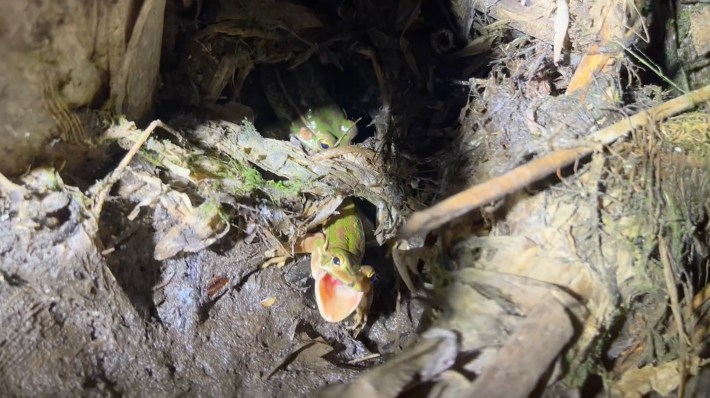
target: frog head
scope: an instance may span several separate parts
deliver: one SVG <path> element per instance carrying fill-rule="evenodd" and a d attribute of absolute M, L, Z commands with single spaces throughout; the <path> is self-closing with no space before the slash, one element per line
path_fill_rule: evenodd
<path fill-rule="evenodd" d="M 362 305 L 363 300 L 369 297 L 367 292 L 355 290 L 350 282 L 344 283 L 327 271 L 332 271 L 340 277 L 344 277 L 338 267 L 332 267 L 333 261 L 333 253 L 326 250 L 326 243 L 327 239 L 323 233 L 318 233 L 307 236 L 296 244 L 296 252 L 311 252 L 311 272 L 315 282 L 315 291 L 316 301 L 321 317 L 329 322 L 340 322 L 346 318 Z M 327 256 L 327 265 L 323 267 L 323 256 Z M 345 280 L 352 280 L 348 276 Z"/>
<path fill-rule="evenodd" d="M 374 275 L 374 270 L 368 266 L 362 266 L 354 261 L 351 253 L 341 248 L 334 247 L 330 247 L 327 236 L 320 252 L 319 263 L 319 268 L 344 285 L 358 292 L 368 292 L 371 284 L 370 280 Z"/>
<path fill-rule="evenodd" d="M 323 151 L 338 146 L 342 146 L 349 145 L 357 132 L 354 122 L 347 119 L 341 110 L 334 106 L 325 106 L 320 108 L 310 109 L 302 116 L 301 120 L 292 124 L 291 133 L 294 136 L 310 149 L 317 152 Z"/>
<path fill-rule="evenodd" d="M 354 267 L 349 255 L 346 251 L 339 249 L 326 250 L 321 254 L 321 262 L 320 266 L 322 270 L 326 272 L 344 284 L 357 290 L 359 279 L 358 267 Z"/>
<path fill-rule="evenodd" d="M 321 251 L 320 265 L 314 275 L 316 301 L 322 318 L 330 322 L 340 322 L 357 310 L 359 314 L 364 302 L 368 308 L 372 293 L 371 280 L 375 270 L 368 266 L 357 266 L 352 264 L 347 252 L 337 249 Z"/>
<path fill-rule="evenodd" d="M 309 149 L 316 152 L 320 152 L 331 148 L 336 145 L 337 139 L 332 135 L 321 130 L 314 130 L 308 127 L 298 124 L 300 125 L 293 125 L 291 131 L 292 135 L 295 137 Z"/>

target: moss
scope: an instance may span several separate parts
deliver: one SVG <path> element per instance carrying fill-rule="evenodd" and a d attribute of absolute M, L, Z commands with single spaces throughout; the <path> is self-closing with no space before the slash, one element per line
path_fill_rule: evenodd
<path fill-rule="evenodd" d="M 602 338 L 597 338 L 593 343 L 584 361 L 568 371 L 562 381 L 564 385 L 574 388 L 578 388 L 584 385 L 591 375 L 599 375 L 602 379 L 606 379 L 606 370 L 600 365 L 602 356 L 602 347 L 604 343 Z M 571 353 L 568 353 L 564 361 L 569 364 L 574 364 L 578 358 L 570 357 Z M 597 335 L 601 337 L 607 335 L 602 331 Z"/>
<path fill-rule="evenodd" d="M 273 182 L 273 188 L 281 192 L 287 196 L 294 196 L 300 194 L 303 188 L 304 183 L 300 182 L 295 182 L 290 180 L 288 181 L 279 181 Z"/>
<path fill-rule="evenodd" d="M 250 193 L 257 189 L 262 188 L 265 182 L 261 174 L 256 170 L 252 168 L 244 166 L 240 166 L 239 172 L 244 182 L 244 190 Z"/>

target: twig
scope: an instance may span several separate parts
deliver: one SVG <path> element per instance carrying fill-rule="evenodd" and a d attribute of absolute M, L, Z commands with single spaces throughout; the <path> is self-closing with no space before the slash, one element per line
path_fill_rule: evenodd
<path fill-rule="evenodd" d="M 679 352 L 679 373 L 680 377 L 679 384 L 679 397 L 685 396 L 683 392 L 685 388 L 685 381 L 687 370 L 687 354 L 688 348 L 691 344 L 690 340 L 685 330 L 683 318 L 681 314 L 680 301 L 676 287 L 676 281 L 673 274 L 670 256 L 668 249 L 668 238 L 659 234 L 658 239 L 658 247 L 660 260 L 663 266 L 664 277 L 667 291 L 670 299 L 670 306 L 678 336 Z"/>
<path fill-rule="evenodd" d="M 627 52 L 632 55 L 635 59 L 645 66 L 655 74 L 677 90 L 682 93 L 687 93 L 688 91 L 680 87 L 672 80 L 665 75 L 662 71 L 660 67 L 651 60 L 644 56 L 643 57 L 641 53 L 637 53 L 630 48 L 626 47 L 623 43 L 618 40 L 614 42 L 621 47 Z"/>
<path fill-rule="evenodd" d="M 173 272 L 166 278 L 160 281 L 157 285 L 153 286 L 151 290 L 153 291 L 157 291 L 163 288 L 169 284 L 173 279 L 177 272 L 173 268 Z"/>
<path fill-rule="evenodd" d="M 531 183 L 543 178 L 558 169 L 569 165 L 593 152 L 598 145 L 586 145 L 573 148 L 559 150 L 520 166 L 499 177 L 487 181 L 464 190 L 427 209 L 414 213 L 400 231 L 401 237 L 405 239 L 421 233 L 427 232 L 479 207 L 499 199 L 524 187 Z M 587 138 L 594 144 L 608 145 L 630 132 L 643 126 L 691 109 L 703 102 L 710 100 L 710 85 L 671 100 L 645 111 L 640 112 L 628 118 L 596 132 Z"/>
<path fill-rule="evenodd" d="M 361 362 L 363 362 L 369 360 L 378 358 L 382 355 L 378 353 L 372 353 L 362 357 L 351 360 L 346 363 L 349 365 L 355 365 Z"/>
<path fill-rule="evenodd" d="M 676 287 L 676 282 L 673 273 L 668 250 L 668 243 L 667 238 L 663 236 L 659 236 L 659 256 L 663 266 L 665 282 L 671 304 L 671 311 L 673 315 L 675 324 L 680 342 L 689 345 L 691 344 L 684 327 L 683 320 L 680 309 L 680 301 Z"/>
<path fill-rule="evenodd" d="M 380 89 L 381 93 L 382 102 L 384 106 L 390 106 L 392 96 L 388 87 L 384 72 L 377 59 L 374 52 L 370 48 L 357 51 L 359 53 L 370 60 Z"/>
<path fill-rule="evenodd" d="M 351 146 L 335 147 L 331 148 L 325 151 L 312 155 L 312 160 L 317 161 L 321 161 L 326 159 L 330 159 L 341 156 L 349 154 L 361 155 L 368 159 L 372 161 L 377 155 L 377 153 L 369 149 L 350 145 Z"/>
<path fill-rule="evenodd" d="M 133 145 L 115 169 L 106 177 L 98 182 L 89 189 L 90 196 L 93 196 L 92 210 L 97 219 L 100 214 L 107 195 L 113 185 L 118 181 L 128 165 L 140 148 L 147 140 L 152 132 L 156 128 L 164 124 L 159 120 L 155 120 L 149 125 L 137 139 Z"/>

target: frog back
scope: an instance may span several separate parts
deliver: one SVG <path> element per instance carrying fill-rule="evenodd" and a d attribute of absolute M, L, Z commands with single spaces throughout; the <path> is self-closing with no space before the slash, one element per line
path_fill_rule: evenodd
<path fill-rule="evenodd" d="M 300 65 L 292 71 L 297 90 L 302 95 L 298 96 L 302 101 L 299 105 L 301 112 L 305 114 L 311 129 L 330 135 L 342 146 L 349 145 L 356 132 L 355 123 L 349 119 L 328 93 L 326 81 L 323 77 L 323 70 L 317 69 L 311 60 Z"/>
<path fill-rule="evenodd" d="M 329 132 L 336 138 L 338 145 L 336 146 L 345 146 L 350 145 L 352 140 L 357 134 L 357 128 L 355 122 L 347 118 L 343 110 L 334 103 L 332 103 L 317 109 L 319 114 L 317 118 L 322 124 L 321 129 Z"/>
<path fill-rule="evenodd" d="M 363 227 L 354 203 L 351 199 L 347 199 L 339 209 L 339 214 L 328 222 L 324 228 L 328 241 L 328 246 L 346 251 L 350 254 L 350 258 L 354 265 L 359 265 L 364 255 L 365 247 L 365 239 Z"/>

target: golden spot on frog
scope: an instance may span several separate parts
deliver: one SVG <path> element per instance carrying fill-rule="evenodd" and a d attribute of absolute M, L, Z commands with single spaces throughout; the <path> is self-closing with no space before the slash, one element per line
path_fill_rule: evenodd
<path fill-rule="evenodd" d="M 313 134 L 312 131 L 304 127 L 301 127 L 299 131 L 299 137 L 300 139 L 308 141 L 312 139 L 313 138 Z"/>

